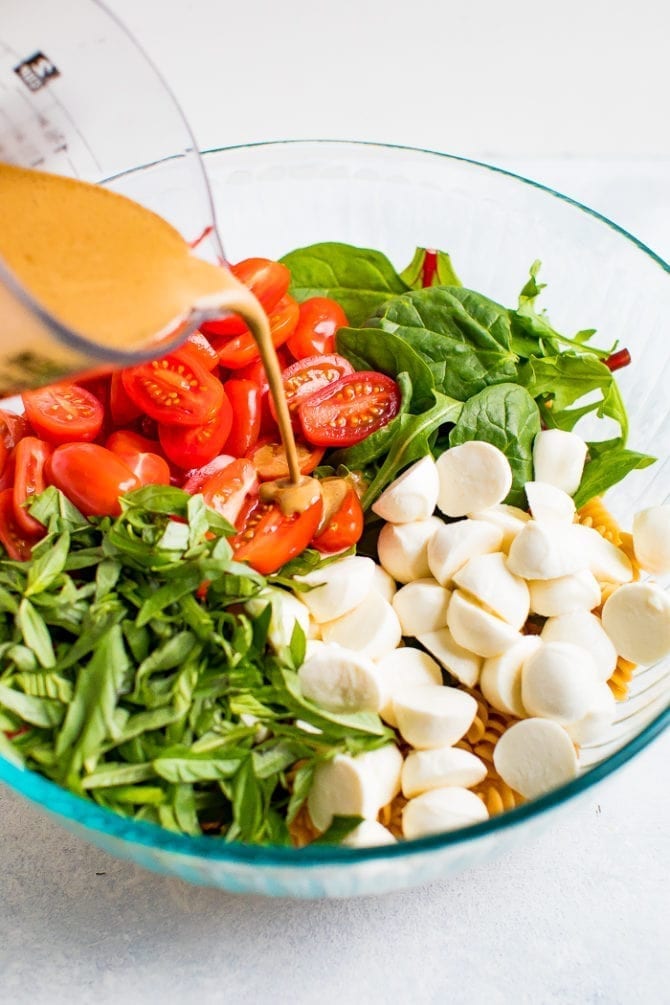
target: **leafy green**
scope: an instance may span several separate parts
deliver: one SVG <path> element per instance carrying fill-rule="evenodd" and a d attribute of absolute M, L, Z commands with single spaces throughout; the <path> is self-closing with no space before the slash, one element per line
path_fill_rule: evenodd
<path fill-rule="evenodd" d="M 424 355 L 416 351 L 405 337 L 389 331 L 376 331 L 369 328 L 361 329 L 343 328 L 338 331 L 336 338 L 337 351 L 351 362 L 356 370 L 376 370 L 395 378 L 402 372 L 408 373 L 412 388 L 411 409 L 418 412 L 430 404 L 434 380 L 432 369 Z"/>
<path fill-rule="evenodd" d="M 574 499 L 577 507 L 581 507 L 594 497 L 604 494 L 609 488 L 622 480 L 634 470 L 645 468 L 655 462 L 654 457 L 624 448 L 616 442 L 589 443 L 589 459 L 585 466 L 581 482 Z"/>

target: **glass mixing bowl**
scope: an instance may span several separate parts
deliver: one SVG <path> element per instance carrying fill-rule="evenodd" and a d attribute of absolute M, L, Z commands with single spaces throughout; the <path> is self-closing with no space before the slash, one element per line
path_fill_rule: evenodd
<path fill-rule="evenodd" d="M 337 240 L 384 250 L 399 269 L 409 262 L 416 245 L 447 249 L 464 284 L 513 306 L 533 260 L 542 259 L 542 279 L 550 284 L 541 298 L 558 330 L 598 329 L 603 346 L 618 340 L 630 349 L 635 363 L 618 375 L 631 418 L 630 446 L 661 457 L 656 465 L 632 475 L 607 497 L 612 510 L 628 527 L 634 510 L 670 499 L 670 417 L 665 376 L 670 370 L 670 339 L 663 338 L 663 327 L 670 315 L 670 268 L 652 252 L 609 220 L 554 191 L 498 169 L 459 158 L 405 148 L 338 142 L 298 141 L 207 151 L 205 159 L 227 255 L 232 262 L 254 254 L 276 257 L 296 247 L 323 240 Z M 431 881 L 490 857 L 548 827 L 558 813 L 570 813 L 576 799 L 617 770 L 662 731 L 669 721 L 670 659 L 638 675 L 606 741 L 583 752 L 585 769 L 577 779 L 544 797 L 472 827 L 398 845 L 356 850 L 322 846 L 300 850 L 227 844 L 214 838 L 192 838 L 127 820 L 67 792 L 43 778 L 0 758 L 0 780 L 56 817 L 62 825 L 116 855 L 188 881 L 241 892 L 304 897 L 328 897 L 378 893 Z M 169 159 L 115 178 L 114 187 L 176 218 L 188 202 L 180 188 L 179 161 Z"/>

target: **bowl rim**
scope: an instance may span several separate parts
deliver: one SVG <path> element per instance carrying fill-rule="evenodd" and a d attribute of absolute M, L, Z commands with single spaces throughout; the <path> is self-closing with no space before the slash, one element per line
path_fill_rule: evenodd
<path fill-rule="evenodd" d="M 265 868 L 284 867 L 350 866 L 361 863 L 416 856 L 474 842 L 500 832 L 506 832 L 578 796 L 613 773 L 646 747 L 670 725 L 670 704 L 649 722 L 644 729 L 603 761 L 543 796 L 472 826 L 395 844 L 362 848 L 347 848 L 331 845 L 312 845 L 300 849 L 275 845 L 254 845 L 176 833 L 153 824 L 121 816 L 65 789 L 43 776 L 0 755 L 0 780 L 20 795 L 55 815 L 73 821 L 79 828 L 102 833 L 113 839 L 184 857 Z M 407 145 L 319 138 L 264 141 L 210 148 L 200 152 L 203 157 L 243 150 L 293 146 L 336 146 L 398 151 L 440 158 L 504 176 L 545 193 L 600 221 L 631 243 L 666 273 L 670 273 L 670 264 L 639 239 L 603 214 L 548 186 L 506 169 L 467 157 Z M 129 175 L 181 157 L 177 154 L 123 173 Z"/>

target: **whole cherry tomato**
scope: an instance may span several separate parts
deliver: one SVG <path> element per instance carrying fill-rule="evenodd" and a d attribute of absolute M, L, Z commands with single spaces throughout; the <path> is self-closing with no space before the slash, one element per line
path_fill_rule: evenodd
<path fill-rule="evenodd" d="M 178 351 L 156 360 L 123 370 L 121 375 L 124 388 L 131 399 L 142 411 L 158 422 L 184 426 L 203 426 L 222 407 L 224 396 L 221 382 L 192 357 Z"/>
<path fill-rule="evenodd" d="M 313 356 L 298 360 L 282 371 L 282 381 L 289 410 L 295 430 L 300 428 L 297 412 L 298 406 L 316 391 L 346 375 L 354 372 L 352 365 L 343 357 L 336 354 Z M 269 407 L 276 421 L 276 409 L 273 399 L 269 398 Z"/>
<path fill-rule="evenodd" d="M 55 384 L 34 390 L 23 392 L 22 397 L 27 418 L 36 435 L 54 445 L 66 442 L 94 440 L 101 431 L 104 415 L 102 404 L 91 392 L 75 384 Z"/>
<path fill-rule="evenodd" d="M 243 457 L 254 447 L 259 437 L 261 418 L 261 391 L 259 386 L 253 381 L 235 378 L 230 378 L 223 387 L 232 407 L 232 423 L 228 437 L 223 446 L 223 451 L 235 457 Z"/>
<path fill-rule="evenodd" d="M 244 525 L 236 536 L 230 539 L 236 558 L 246 562 L 261 574 L 269 575 L 305 549 L 312 539 L 320 521 L 323 501 L 319 498 L 304 511 L 286 516 L 277 504 L 258 503 L 246 516 Z"/>
<path fill-rule="evenodd" d="M 397 414 L 400 404 L 400 390 L 395 381 L 385 375 L 371 371 L 363 371 L 347 375 L 315 392 L 297 408 L 304 439 L 313 444 L 323 446 L 348 446 L 359 442 L 371 433 L 384 426 Z"/>
<path fill-rule="evenodd" d="M 341 327 L 347 327 L 349 323 L 345 313 L 339 304 L 330 298 L 314 297 L 302 302 L 299 306 L 299 317 L 297 326 L 287 343 L 287 347 L 296 360 L 320 354 L 332 354 L 335 350 L 335 334 Z"/>
<path fill-rule="evenodd" d="M 243 334 L 224 340 L 217 338 L 213 343 L 218 353 L 220 363 L 224 367 L 236 370 L 241 368 L 260 357 L 260 351 L 256 342 L 251 333 L 247 331 Z M 285 343 L 294 330 L 298 320 L 299 310 L 297 303 L 287 294 L 276 306 L 268 316 L 272 342 L 276 349 Z"/>
<path fill-rule="evenodd" d="M 353 486 L 349 486 L 339 505 L 325 520 L 322 518 L 321 526 L 313 540 L 313 547 L 322 552 L 335 552 L 351 547 L 360 539 L 364 524 L 364 516 L 357 492 Z M 324 479 L 321 483 L 324 499 L 324 511 L 328 503 L 328 480 Z"/>
<path fill-rule="evenodd" d="M 230 432 L 233 420 L 233 412 L 230 400 L 222 388 L 222 398 L 220 406 L 210 417 L 207 422 L 197 426 L 181 426 L 170 424 L 159 424 L 158 435 L 163 452 L 172 463 L 183 469 L 187 469 L 204 464 L 216 457 L 222 450 Z"/>
<path fill-rule="evenodd" d="M 35 437 L 29 436 L 21 440 L 16 447 L 13 495 L 14 508 L 16 523 L 27 536 L 38 537 L 44 533 L 44 527 L 28 513 L 26 506 L 35 497 L 45 490 L 48 484 L 45 468 L 52 452 L 52 446 Z"/>
<path fill-rule="evenodd" d="M 287 267 L 269 259 L 256 257 L 244 260 L 230 267 L 232 274 L 251 290 L 268 315 L 286 294 L 290 284 L 290 273 Z M 249 330 L 244 321 L 236 314 L 224 318 L 203 323 L 201 329 L 205 334 L 227 336 L 241 335 Z"/>
<path fill-rule="evenodd" d="M 121 511 L 118 497 L 139 487 L 141 483 L 121 457 L 104 447 L 90 443 L 72 443 L 59 446 L 54 450 L 48 464 L 48 476 L 51 483 L 61 490 L 85 516 L 118 516 Z"/>
<path fill-rule="evenodd" d="M 111 434 L 106 441 L 105 446 L 123 460 L 142 485 L 157 484 L 170 485 L 170 467 L 160 453 L 160 444 L 156 441 L 152 441 L 130 430 L 120 430 Z"/>

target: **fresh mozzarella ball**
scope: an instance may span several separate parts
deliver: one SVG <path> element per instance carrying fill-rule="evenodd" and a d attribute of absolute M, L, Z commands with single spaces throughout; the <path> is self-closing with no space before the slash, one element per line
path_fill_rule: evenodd
<path fill-rule="evenodd" d="M 522 699 L 521 687 L 523 663 L 541 647 L 543 641 L 537 636 L 529 635 L 523 637 L 503 654 L 486 660 L 483 665 L 480 680 L 480 687 L 485 698 L 493 707 L 502 712 L 522 718 L 527 715 Z"/>
<path fill-rule="evenodd" d="M 374 574 L 372 584 L 372 591 L 377 593 L 384 598 L 387 602 L 392 603 L 396 590 L 395 580 L 379 565 L 375 563 L 374 568 Z"/>
<path fill-rule="evenodd" d="M 341 842 L 341 846 L 352 848 L 362 848 L 393 844 L 396 844 L 396 839 L 390 831 L 376 820 L 363 820 L 360 824 L 349 833 Z"/>
<path fill-rule="evenodd" d="M 423 632 L 433 632 L 446 626 L 447 611 L 451 593 L 433 579 L 420 579 L 404 586 L 396 593 L 393 602 L 393 607 L 399 619 L 403 635 L 416 636 Z"/>
<path fill-rule="evenodd" d="M 558 723 L 542 718 L 530 718 L 514 724 L 505 731 L 496 744 L 493 756 L 495 769 L 506 784 L 527 799 L 536 798 L 575 778 L 578 771 L 577 755 L 572 742 L 566 731 Z"/>
<path fill-rule="evenodd" d="M 381 679 L 374 663 L 359 653 L 353 652 L 338 645 L 324 644 L 304 661 L 298 672 L 301 691 L 304 697 L 327 710 L 337 712 L 379 711 L 384 702 Z"/>
<path fill-rule="evenodd" d="M 380 809 L 392 800 L 399 791 L 402 765 L 402 756 L 394 744 L 355 756 L 340 754 L 317 766 L 307 802 L 309 814 L 318 831 L 325 831 L 335 815 L 361 816 L 368 819 L 375 819 Z"/>
<path fill-rule="evenodd" d="M 413 839 L 469 826 L 488 820 L 488 812 L 484 804 L 475 794 L 464 788 L 453 786 L 428 791 L 410 800 L 403 809 L 403 836 L 407 839 Z"/>
<path fill-rule="evenodd" d="M 616 666 L 617 653 L 600 620 L 594 615 L 586 611 L 578 611 L 547 619 L 540 635 L 545 642 L 567 642 L 572 643 L 588 651 L 595 663 L 598 679 L 604 682 L 610 678 Z"/>
<path fill-rule="evenodd" d="M 399 620 L 392 606 L 375 592 L 369 594 L 363 603 L 338 619 L 321 624 L 323 640 L 328 643 L 335 643 L 378 661 L 397 647 L 401 639 L 401 629 Z"/>
<path fill-rule="evenodd" d="M 615 590 L 603 606 L 602 623 L 607 634 L 622 657 L 636 664 L 650 665 L 670 654 L 670 595 L 654 584 L 637 582 L 624 585 Z"/>
<path fill-rule="evenodd" d="M 442 521 L 436 517 L 431 517 L 425 520 L 404 524 L 386 524 L 380 532 L 377 543 L 379 560 L 384 569 L 399 583 L 408 583 L 417 579 L 430 578 L 430 572 L 427 557 L 428 542 L 442 525 Z"/>
<path fill-rule="evenodd" d="M 482 664 L 482 658 L 476 654 L 460 646 L 455 640 L 448 627 L 446 627 L 438 631 L 419 634 L 417 639 L 453 677 L 466 686 L 474 687 L 478 682 Z"/>
<path fill-rule="evenodd" d="M 410 646 L 406 646 L 395 650 L 384 657 L 376 664 L 385 696 L 385 702 L 380 711 L 381 718 L 392 727 L 398 726 L 393 706 L 393 697 L 411 688 L 423 686 L 442 686 L 442 672 L 439 665 L 428 654 Z"/>
<path fill-rule="evenodd" d="M 474 721 L 477 709 L 477 702 L 472 696 L 456 688 L 446 687 L 423 686 L 403 689 L 394 699 L 394 711 L 400 734 L 411 745 L 419 749 L 426 749 L 454 744 L 464 736 Z"/>
<path fill-rule="evenodd" d="M 591 655 L 582 647 L 565 642 L 546 642 L 526 659 L 522 668 L 522 703 L 529 716 L 536 716 L 550 719 L 562 725 L 577 722 L 588 714 L 594 699 L 595 686 L 598 681 L 598 673 Z"/>
<path fill-rule="evenodd" d="M 488 523 L 500 530 L 502 537 L 499 547 L 504 553 L 508 553 L 512 542 L 530 518 L 528 513 L 517 507 L 503 503 L 468 515 L 475 521 Z"/>
<path fill-rule="evenodd" d="M 404 761 L 401 778 L 403 795 L 409 799 L 429 790 L 450 786 L 469 788 L 476 785 L 486 777 L 487 769 L 483 761 L 472 753 L 454 747 L 446 746 L 436 749 L 412 751 Z"/>
<path fill-rule="evenodd" d="M 588 561 L 571 535 L 577 525 L 552 524 L 540 523 L 531 519 L 512 542 L 508 558 L 508 567 L 514 574 L 523 578 L 541 580 L 557 578 L 575 573 L 587 567 Z"/>
<path fill-rule="evenodd" d="M 537 434 L 533 447 L 533 461 L 535 481 L 547 483 L 561 489 L 569 495 L 574 495 L 580 485 L 587 453 L 587 445 L 576 433 L 555 429 L 548 429 Z"/>
<path fill-rule="evenodd" d="M 604 738 L 607 734 L 614 721 L 616 713 L 616 702 L 610 689 L 606 683 L 598 683 L 590 709 L 586 716 L 578 722 L 566 725 L 566 731 L 573 741 L 580 746 L 596 743 Z"/>
<path fill-rule="evenodd" d="M 635 514 L 633 522 L 633 541 L 636 560 L 643 569 L 655 575 L 662 575 L 670 572 L 670 505 L 661 505 L 648 508 Z"/>
<path fill-rule="evenodd" d="M 478 556 L 468 561 L 454 576 L 454 582 L 459 588 L 472 596 L 483 606 L 516 629 L 520 629 L 528 618 L 530 603 L 529 591 L 525 581 L 509 571 L 505 557 L 500 553 Z"/>
<path fill-rule="evenodd" d="M 374 572 L 374 562 L 369 558 L 354 556 L 348 556 L 302 576 L 295 576 L 296 580 L 313 588 L 301 593 L 301 599 L 309 609 L 315 621 L 321 623 L 338 618 L 357 607 L 367 596 L 372 588 Z"/>
<path fill-rule="evenodd" d="M 465 563 L 475 556 L 498 551 L 502 541 L 502 531 L 493 525 L 483 521 L 468 519 L 449 524 L 442 524 L 428 543 L 427 557 L 430 570 L 435 579 L 444 586 L 450 584 L 453 576 Z"/>
<path fill-rule="evenodd" d="M 486 658 L 499 655 L 510 647 L 521 638 L 518 632 L 501 619 L 486 611 L 459 590 L 455 590 L 452 595 L 447 614 L 447 624 L 455 641 L 464 648 L 478 655 Z"/>
<path fill-rule="evenodd" d="M 562 490 L 548 483 L 539 481 L 532 481 L 525 484 L 524 489 L 532 517 L 539 522 L 562 522 L 573 523 L 576 510 L 572 497 Z"/>
<path fill-rule="evenodd" d="M 259 594 L 246 602 L 245 609 L 252 618 L 257 618 L 263 611 L 269 602 L 271 606 L 271 615 L 268 630 L 268 641 L 273 648 L 277 649 L 290 645 L 295 623 L 299 624 L 305 635 L 309 635 L 310 629 L 310 618 L 308 609 L 292 594 L 287 591 L 273 587 L 265 587 Z"/>
<path fill-rule="evenodd" d="M 402 524 L 426 519 L 432 515 L 436 507 L 439 484 L 436 464 L 431 455 L 426 455 L 410 467 L 391 483 L 372 506 L 372 510 L 385 521 Z"/>
<path fill-rule="evenodd" d="M 627 555 L 610 541 L 606 539 L 594 528 L 577 524 L 570 526 L 570 533 L 573 544 L 584 556 L 584 567 L 588 568 L 600 582 L 626 583 L 632 581 L 633 575 L 632 565 Z"/>
<path fill-rule="evenodd" d="M 438 507 L 447 516 L 460 517 L 477 510 L 481 510 L 502 503 L 512 487 L 512 472 L 506 456 L 496 447 L 486 442 L 474 440 L 446 450 L 436 461 L 439 479 Z"/>
<path fill-rule="evenodd" d="M 532 580 L 528 583 L 530 594 L 530 610 L 544 617 L 553 617 L 578 611 L 591 611 L 601 603 L 601 588 L 594 576 L 589 570 L 582 570 L 570 575 L 548 580 Z"/>

